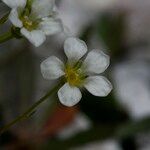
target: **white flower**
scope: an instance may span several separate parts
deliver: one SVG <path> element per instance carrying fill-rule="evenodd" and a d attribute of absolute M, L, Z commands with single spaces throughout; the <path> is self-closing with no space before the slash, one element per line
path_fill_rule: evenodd
<path fill-rule="evenodd" d="M 64 46 L 64 51 L 68 59 L 68 61 L 65 65 L 61 60 L 54 56 L 51 56 L 41 63 L 41 70 L 42 74 L 45 79 L 57 79 L 61 77 L 65 79 L 66 83 L 59 89 L 58 94 L 59 99 L 61 103 L 67 106 L 72 106 L 78 103 L 80 100 L 82 96 L 81 91 L 80 93 L 80 88 L 84 87 L 92 94 L 96 96 L 107 96 L 110 92 L 112 90 L 112 86 L 111 84 L 105 77 L 98 75 L 106 70 L 109 64 L 109 56 L 106 55 L 102 52 L 98 50 L 94 50 L 88 53 L 86 58 L 82 61 L 83 57 L 86 53 L 87 52 L 87 48 L 86 44 L 82 41 L 76 38 L 70 37 L 65 41 Z"/>
<path fill-rule="evenodd" d="M 46 35 L 52 35 L 62 31 L 62 24 L 60 20 L 56 18 L 56 16 L 54 10 L 54 0 L 2 0 L 4 3 L 8 5 L 12 9 L 9 16 L 10 21 L 11 21 L 14 26 L 20 28 L 20 31 L 22 35 L 26 37 L 29 41 L 37 47 L 41 45 L 46 39 Z"/>

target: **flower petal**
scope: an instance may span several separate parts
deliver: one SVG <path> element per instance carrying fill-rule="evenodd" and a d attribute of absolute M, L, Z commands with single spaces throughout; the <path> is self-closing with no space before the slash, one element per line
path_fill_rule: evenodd
<path fill-rule="evenodd" d="M 58 95 L 60 102 L 64 105 L 69 107 L 73 106 L 79 102 L 82 97 L 82 95 L 79 89 L 80 88 L 70 86 L 67 82 L 66 84 L 63 85 L 58 92 Z"/>
<path fill-rule="evenodd" d="M 71 37 L 67 39 L 64 44 L 64 49 L 65 53 L 69 60 L 73 60 L 77 61 L 86 54 L 87 50 L 87 46 L 86 46 L 85 42 L 77 38 Z"/>
<path fill-rule="evenodd" d="M 64 69 L 64 65 L 62 61 L 56 57 L 55 56 L 51 56 L 45 60 L 41 63 L 41 72 L 44 78 L 47 79 L 56 79 L 64 75 L 65 74 L 63 70 Z"/>
<path fill-rule="evenodd" d="M 40 18 L 46 17 L 50 15 L 51 15 L 52 12 L 54 7 L 55 1 L 53 0 L 34 0 L 32 6 L 32 14 L 34 14 Z"/>
<path fill-rule="evenodd" d="M 26 0 L 2 0 L 3 2 L 11 8 L 16 8 L 20 7 L 24 8 L 26 4 Z"/>
<path fill-rule="evenodd" d="M 105 77 L 101 76 L 90 76 L 92 77 L 88 77 L 85 81 L 85 85 L 83 86 L 92 94 L 96 96 L 106 96 L 110 93 L 112 89 L 112 85 L 111 84 Z"/>
<path fill-rule="evenodd" d="M 85 72 L 90 73 L 94 73 L 98 74 L 104 72 L 107 68 L 109 66 L 110 60 L 109 56 L 103 53 L 102 51 L 98 50 L 94 50 L 90 52 L 89 52 L 81 67 L 81 68 L 85 70 Z"/>
<path fill-rule="evenodd" d="M 41 45 L 46 39 L 46 37 L 44 33 L 40 30 L 35 30 L 31 31 L 31 32 L 24 28 L 23 29 L 22 27 L 21 32 L 33 45 L 37 47 Z"/>
<path fill-rule="evenodd" d="M 55 19 L 46 17 L 47 18 L 43 18 L 41 23 L 40 24 L 40 29 L 47 35 L 51 35 L 56 34 L 62 31 L 63 29 L 62 23 L 59 19 Z"/>
<path fill-rule="evenodd" d="M 9 17 L 10 20 L 15 27 L 17 27 L 21 28 L 23 26 L 22 22 L 19 18 L 19 15 L 16 8 L 15 8 L 11 10 Z"/>

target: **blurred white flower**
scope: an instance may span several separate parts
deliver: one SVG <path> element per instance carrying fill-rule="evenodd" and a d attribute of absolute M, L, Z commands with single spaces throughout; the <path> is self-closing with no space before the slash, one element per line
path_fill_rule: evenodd
<path fill-rule="evenodd" d="M 133 61 L 134 58 L 132 58 L 132 61 L 127 61 L 119 64 L 115 66 L 115 67 L 113 70 L 113 76 L 115 83 L 114 81 L 115 86 L 116 94 L 118 97 L 119 102 L 128 110 L 133 120 L 134 119 L 141 119 L 144 117 L 148 117 L 150 114 L 150 89 L 149 82 L 150 76 L 149 63 L 144 62 L 139 60 L 137 61 Z"/>
<path fill-rule="evenodd" d="M 81 4 L 83 7 L 87 7 L 86 8 L 94 11 L 96 9 L 100 11 L 100 8 L 102 10 L 112 7 L 117 3 L 120 1 L 118 0 L 91 0 L 93 1 L 89 0 L 76 0 L 77 4 L 78 2 L 80 6 Z"/>
<path fill-rule="evenodd" d="M 109 56 L 106 55 L 102 52 L 98 50 L 94 50 L 88 53 L 87 56 L 83 62 L 82 62 L 81 58 L 85 55 L 87 51 L 87 47 L 84 41 L 80 41 L 82 40 L 76 38 L 70 37 L 65 41 L 64 46 L 64 51 L 68 59 L 68 62 L 64 65 L 62 61 L 56 57 L 55 56 L 51 56 L 41 63 L 41 70 L 42 74 L 45 79 L 56 79 L 63 76 L 66 82 L 59 90 L 58 92 L 58 96 L 61 103 L 67 106 L 72 106 L 78 103 L 81 99 L 82 95 L 79 88 L 85 87 L 89 92 L 96 96 L 107 96 L 110 92 L 112 90 L 112 86 L 111 84 L 105 77 L 97 75 L 105 71 L 109 65 Z"/>
<path fill-rule="evenodd" d="M 85 29 L 88 26 L 92 24 L 95 24 L 100 17 L 104 12 L 105 11 L 109 11 L 117 4 L 119 0 L 61 0 L 59 4 L 59 9 L 60 15 L 64 22 L 71 31 L 72 35 L 77 36 L 81 34 Z"/>
<path fill-rule="evenodd" d="M 41 45 L 46 39 L 46 35 L 52 35 L 62 31 L 62 23 L 59 18 L 58 20 L 56 17 L 56 12 L 54 11 L 55 5 L 55 1 L 53 0 L 2 0 L 4 3 L 8 5 L 12 9 L 10 13 L 9 18 L 13 25 L 16 27 L 20 28 L 20 31 L 22 35 L 26 37 L 29 41 L 37 47 Z"/>
<path fill-rule="evenodd" d="M 77 113 L 72 121 L 73 122 L 71 122 L 58 132 L 58 138 L 64 140 L 64 139 L 68 139 L 76 135 L 81 132 L 86 131 L 90 129 L 92 125 L 92 123 L 86 115 L 80 112 L 78 113 Z"/>
<path fill-rule="evenodd" d="M 71 150 L 122 150 L 121 146 L 119 144 L 116 140 L 112 139 L 107 139 L 107 140 L 92 142 L 91 142 L 82 146 L 75 148 L 71 148 Z"/>

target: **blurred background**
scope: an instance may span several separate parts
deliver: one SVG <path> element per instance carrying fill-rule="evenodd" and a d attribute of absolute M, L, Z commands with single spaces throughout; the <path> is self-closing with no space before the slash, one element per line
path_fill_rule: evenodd
<path fill-rule="evenodd" d="M 68 28 L 74 36 L 78 36 L 86 42 L 90 50 L 95 49 L 100 49 L 111 56 L 111 64 L 105 75 L 110 79 L 113 84 L 114 89 L 110 95 L 104 98 L 94 97 L 85 91 L 82 100 L 77 106 L 69 108 L 61 105 L 55 94 L 39 107 L 36 112 L 28 119 L 20 122 L 11 128 L 0 136 L 0 149 L 5 150 L 80 150 L 150 150 L 150 28 L 150 0 L 127 0 L 123 1 L 119 0 L 56 0 L 56 4 L 61 18 L 63 22 Z M 33 47 L 27 40 L 12 40 L 0 45 L 0 127 L 6 124 L 23 112 L 37 100 L 45 94 L 49 89 L 55 85 L 55 82 L 48 81 L 44 80 L 40 72 L 40 63 L 50 55 L 54 55 L 65 58 L 63 50 L 63 43 L 66 38 L 64 34 L 59 34 L 54 36 L 48 37 L 46 42 L 38 48 Z M 0 17 L 2 17 L 9 9 L 0 1 Z M 6 26 L 0 26 L 0 34 L 4 33 L 10 26 L 9 21 Z"/>

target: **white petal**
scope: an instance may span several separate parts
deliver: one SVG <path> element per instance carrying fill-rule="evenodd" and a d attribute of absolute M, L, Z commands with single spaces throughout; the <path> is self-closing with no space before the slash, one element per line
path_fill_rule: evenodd
<path fill-rule="evenodd" d="M 63 29 L 62 23 L 58 18 L 56 21 L 56 19 L 45 17 L 47 18 L 43 18 L 41 23 L 40 24 L 40 29 L 47 35 L 51 35 L 56 34 L 62 31 Z"/>
<path fill-rule="evenodd" d="M 66 106 L 70 107 L 73 106 L 78 103 L 81 99 L 82 95 L 79 89 L 80 88 L 70 86 L 67 82 L 66 84 L 62 86 L 58 92 L 58 96 L 61 103 Z"/>
<path fill-rule="evenodd" d="M 11 8 L 14 8 L 23 7 L 21 8 L 25 7 L 26 3 L 26 0 L 2 0 L 3 2 Z"/>
<path fill-rule="evenodd" d="M 105 77 L 101 76 L 90 76 L 92 77 L 88 77 L 85 81 L 85 85 L 83 86 L 92 94 L 96 96 L 106 96 L 110 93 L 112 89 L 112 85 L 111 84 Z"/>
<path fill-rule="evenodd" d="M 50 13 L 52 13 L 55 1 L 53 0 L 34 0 L 32 6 L 32 14 L 34 14 L 38 16 L 38 18 L 41 18 L 46 17 L 50 15 L 52 14 Z"/>
<path fill-rule="evenodd" d="M 67 39 L 64 44 L 64 49 L 65 53 L 69 60 L 75 60 L 77 61 L 86 54 L 87 50 L 87 46 L 86 46 L 85 42 L 77 38 L 71 37 Z"/>
<path fill-rule="evenodd" d="M 109 56 L 103 53 L 102 51 L 98 50 L 94 50 L 90 52 L 89 52 L 86 58 L 83 63 L 81 68 L 84 70 L 86 71 L 84 72 L 90 73 L 94 73 L 98 74 L 104 72 L 107 68 L 109 66 L 110 60 Z"/>
<path fill-rule="evenodd" d="M 41 70 L 42 74 L 45 79 L 56 79 L 64 75 L 65 74 L 63 70 L 64 69 L 64 65 L 62 61 L 56 57 L 55 56 L 51 56 L 45 60 L 41 63 Z"/>
<path fill-rule="evenodd" d="M 9 17 L 10 20 L 15 27 L 17 27 L 21 28 L 23 26 L 22 22 L 19 18 L 19 15 L 16 8 L 15 8 L 11 10 Z"/>
<path fill-rule="evenodd" d="M 23 29 L 22 27 L 21 32 L 33 45 L 37 47 L 41 45 L 46 39 L 46 37 L 44 33 L 40 30 L 35 30 L 31 31 L 31 32 L 24 28 Z"/>

